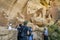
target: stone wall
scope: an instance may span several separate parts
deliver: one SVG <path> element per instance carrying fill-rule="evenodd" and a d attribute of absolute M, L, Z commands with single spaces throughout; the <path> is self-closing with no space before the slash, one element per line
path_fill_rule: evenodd
<path fill-rule="evenodd" d="M 17 40 L 17 31 L 15 30 L 10 30 L 2 28 L 4 29 L 2 29 L 1 27 L 0 32 L 0 40 Z"/>

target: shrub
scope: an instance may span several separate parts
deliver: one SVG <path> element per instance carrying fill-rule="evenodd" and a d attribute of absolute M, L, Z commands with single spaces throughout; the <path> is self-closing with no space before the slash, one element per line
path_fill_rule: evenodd
<path fill-rule="evenodd" d="M 60 27 L 56 24 L 54 25 L 52 25 L 48 27 L 49 35 L 49 39 L 52 40 L 60 40 Z"/>

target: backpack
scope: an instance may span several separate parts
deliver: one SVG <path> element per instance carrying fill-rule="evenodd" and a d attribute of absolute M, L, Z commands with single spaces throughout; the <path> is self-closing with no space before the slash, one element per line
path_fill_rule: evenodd
<path fill-rule="evenodd" d="M 27 26 L 23 26 L 21 32 L 21 37 L 25 37 L 27 34 L 27 28 L 28 30 Z"/>

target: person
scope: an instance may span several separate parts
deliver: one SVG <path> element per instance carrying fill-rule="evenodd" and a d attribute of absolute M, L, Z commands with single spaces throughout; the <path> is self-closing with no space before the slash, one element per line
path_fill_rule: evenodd
<path fill-rule="evenodd" d="M 12 24 L 9 24 L 8 26 L 8 30 L 11 30 L 12 28 Z"/>
<path fill-rule="evenodd" d="M 19 24 L 17 29 L 18 31 L 17 40 L 21 40 L 21 33 L 22 29 L 20 28 L 22 28 L 22 24 Z"/>
<path fill-rule="evenodd" d="M 48 40 L 48 28 L 46 27 L 45 26 L 43 34 L 44 38 L 44 40 Z"/>
<path fill-rule="evenodd" d="M 23 25 L 21 29 L 22 29 L 21 34 L 21 40 L 27 40 L 27 36 L 28 28 L 27 23 L 29 22 L 25 21 L 24 20 Z"/>
<path fill-rule="evenodd" d="M 27 35 L 28 39 L 29 40 L 33 40 L 32 29 L 30 26 L 28 29 L 28 34 L 27 32 L 28 36 Z"/>

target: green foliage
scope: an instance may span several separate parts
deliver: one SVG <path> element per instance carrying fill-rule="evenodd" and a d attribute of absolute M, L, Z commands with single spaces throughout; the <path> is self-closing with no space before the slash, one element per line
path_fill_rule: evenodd
<path fill-rule="evenodd" d="M 52 25 L 48 27 L 49 33 L 49 39 L 52 40 L 60 40 L 60 27 L 59 26 L 55 24 L 56 25 Z"/>

